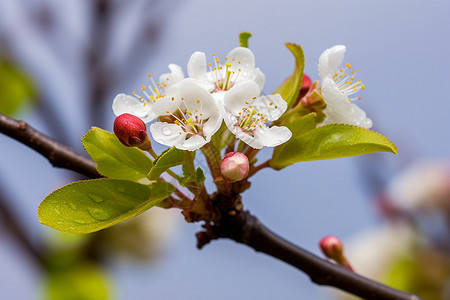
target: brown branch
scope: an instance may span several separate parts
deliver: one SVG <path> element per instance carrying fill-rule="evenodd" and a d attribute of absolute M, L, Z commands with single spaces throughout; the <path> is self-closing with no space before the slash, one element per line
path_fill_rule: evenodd
<path fill-rule="evenodd" d="M 222 218 L 213 225 L 209 224 L 205 225 L 206 231 L 197 234 L 199 249 L 212 240 L 219 238 L 228 238 L 251 247 L 257 251 L 262 252 L 279 259 L 306 273 L 312 281 L 320 285 L 326 285 L 335 287 L 366 299 L 381 300 L 385 299 L 400 300 L 421 300 L 421 298 L 411 294 L 394 289 L 366 278 L 337 265 L 331 263 L 312 254 L 307 251 L 288 242 L 269 230 L 254 217 L 247 212 L 238 211 L 232 214 L 222 214 Z M 101 177 L 96 170 L 94 162 L 76 153 L 69 148 L 42 134 L 32 128 L 24 122 L 15 120 L 0 114 L 0 131 L 32 148 L 48 158 L 54 166 L 72 170 L 91 178 Z"/>
<path fill-rule="evenodd" d="M 198 234 L 200 248 L 213 239 L 220 238 L 228 238 L 251 247 L 256 251 L 265 253 L 280 260 L 285 262 L 307 274 L 313 282 L 319 285 L 323 285 L 332 286 L 361 297 L 365 299 L 380 300 L 422 300 L 418 296 L 397 290 L 359 275 L 347 269 L 320 258 L 297 246 L 283 239 L 268 229 L 253 216 L 248 212 L 239 212 L 235 215 L 224 215 L 219 225 L 210 226 L 206 226 L 207 231 Z"/>
<path fill-rule="evenodd" d="M 96 171 L 96 164 L 91 160 L 78 154 L 68 147 L 61 144 L 36 130 L 23 121 L 18 121 L 1 114 L 0 115 L 0 132 L 30 147 L 47 158 L 54 167 L 69 169 L 90 178 L 98 178 L 103 177 Z"/>

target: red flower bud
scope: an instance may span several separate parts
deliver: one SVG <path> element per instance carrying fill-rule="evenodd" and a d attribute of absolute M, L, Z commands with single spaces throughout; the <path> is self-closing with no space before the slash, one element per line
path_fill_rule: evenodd
<path fill-rule="evenodd" d="M 325 237 L 321 240 L 319 244 L 322 251 L 324 255 L 328 258 L 333 260 L 339 264 L 340 265 L 352 271 L 354 271 L 353 270 L 350 264 L 347 260 L 345 256 L 344 257 L 343 245 L 340 239 L 335 236 L 331 235 Z"/>
<path fill-rule="evenodd" d="M 343 247 L 342 243 L 338 237 L 330 235 L 325 237 L 320 241 L 320 247 L 325 256 L 329 258 L 337 261 L 341 259 L 343 255 Z"/>
<path fill-rule="evenodd" d="M 303 74 L 303 77 L 301 85 L 301 90 L 307 90 L 305 91 L 309 90 L 310 86 L 311 86 L 312 82 L 309 76 L 305 74 Z"/>
<path fill-rule="evenodd" d="M 143 150 L 147 150 L 151 148 L 151 143 L 148 137 L 146 126 L 144 122 L 139 118 L 131 114 L 126 113 L 119 116 L 115 119 L 113 129 L 115 134 L 118 138 L 120 142 L 124 145 L 128 147 L 137 147 Z"/>
<path fill-rule="evenodd" d="M 222 176 L 226 181 L 233 182 L 240 181 L 246 178 L 248 174 L 249 170 L 249 161 L 246 155 L 242 153 L 238 152 L 231 152 L 226 154 L 222 161 L 220 166 L 221 170 Z"/>

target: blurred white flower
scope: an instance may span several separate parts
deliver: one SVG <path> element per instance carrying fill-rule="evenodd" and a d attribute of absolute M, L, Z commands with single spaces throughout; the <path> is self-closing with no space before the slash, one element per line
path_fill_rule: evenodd
<path fill-rule="evenodd" d="M 276 120 L 284 113 L 287 108 L 287 102 L 283 100 L 279 94 L 260 97 L 260 90 L 258 85 L 252 81 L 246 81 L 235 85 L 235 87 L 225 94 L 223 101 L 223 107 L 219 105 L 225 122 L 228 128 L 236 137 L 255 149 L 260 149 L 265 146 L 268 147 L 274 147 L 283 143 L 290 139 L 292 135 L 291 131 L 287 127 L 281 126 L 273 126 L 269 128 L 265 123 Z"/>
<path fill-rule="evenodd" d="M 187 65 L 189 77 L 198 81 L 207 91 L 212 92 L 216 100 L 221 101 L 225 92 L 229 90 L 238 83 L 250 80 L 255 82 L 261 91 L 265 82 L 265 77 L 259 68 L 255 68 L 255 59 L 251 50 L 243 47 L 237 47 L 229 52 L 224 60 L 224 64 L 220 64 L 220 59 L 213 54 L 214 64 L 209 63 L 207 68 L 207 62 L 205 53 L 198 51 L 192 54 Z"/>
<path fill-rule="evenodd" d="M 450 210 L 450 163 L 446 162 L 421 162 L 413 165 L 403 172 L 393 180 L 389 186 L 387 191 L 388 199 L 395 207 L 406 211 L 410 211 L 423 209 Z"/>
<path fill-rule="evenodd" d="M 319 74 L 322 80 L 321 91 L 322 95 L 327 106 L 324 111 L 326 117 L 322 125 L 337 123 L 343 123 L 357 126 L 369 129 L 372 125 L 372 121 L 366 117 L 366 113 L 355 104 L 350 101 L 362 98 L 356 97 L 351 98 L 349 97 L 365 87 L 360 80 L 355 80 L 355 76 L 358 70 L 353 71 L 350 64 L 346 64 L 346 68 L 339 68 L 345 55 L 346 47 L 342 45 L 338 45 L 324 51 L 321 55 L 318 62 L 318 68 Z"/>

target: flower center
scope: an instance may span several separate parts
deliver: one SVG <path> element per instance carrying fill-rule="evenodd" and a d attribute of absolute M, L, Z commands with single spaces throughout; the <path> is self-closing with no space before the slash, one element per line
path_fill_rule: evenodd
<path fill-rule="evenodd" d="M 151 74 L 148 74 L 148 76 L 151 80 L 151 84 L 149 86 L 143 85 L 142 84 L 141 90 L 147 99 L 139 95 L 135 92 L 131 93 L 140 100 L 142 101 L 144 106 L 152 102 L 156 102 L 157 99 L 161 98 L 166 96 L 165 92 L 165 88 L 167 85 L 167 81 L 170 81 L 169 80 L 168 76 L 165 81 L 159 82 L 155 82 Z"/>
<path fill-rule="evenodd" d="M 260 127 L 267 122 L 267 118 L 262 114 L 257 112 L 258 111 L 252 107 L 254 106 L 250 104 L 252 103 L 247 101 L 246 100 L 245 105 L 242 109 L 238 114 L 237 121 L 235 125 L 245 132 L 253 136 L 255 130 Z M 253 96 L 253 100 L 257 99 Z"/>
<path fill-rule="evenodd" d="M 226 56 L 225 59 L 225 65 L 220 65 L 220 59 L 215 56 L 215 54 L 212 54 L 214 61 L 214 67 L 210 62 L 209 65 L 210 73 L 215 84 L 215 88 L 214 92 L 221 91 L 226 91 L 230 89 L 234 84 L 237 80 L 241 71 L 241 67 L 236 70 L 238 71 L 232 70 L 232 64 Z M 235 62 L 235 58 L 232 58 L 230 61 Z M 239 65 L 242 63 L 238 60 L 237 63 Z"/>
<path fill-rule="evenodd" d="M 357 100 L 362 98 L 360 96 L 356 97 L 348 97 L 354 94 L 360 90 L 365 90 L 365 85 L 359 80 L 355 80 L 356 73 L 360 72 L 357 68 L 356 71 L 351 70 L 352 66 L 349 64 L 345 64 L 346 68 L 342 68 L 337 71 L 332 77 L 338 88 L 341 93 L 345 95 L 349 101 Z"/>
<path fill-rule="evenodd" d="M 204 117 L 202 112 L 202 102 L 198 98 L 195 103 L 200 104 L 200 109 L 190 110 L 183 98 L 181 98 L 184 109 L 179 106 L 175 112 L 165 111 L 169 115 L 159 117 L 162 122 L 174 123 L 179 126 L 182 130 L 188 134 L 188 138 L 194 135 L 203 135 L 203 127 L 204 123 L 209 119 Z M 180 136 L 183 132 L 179 132 Z"/>

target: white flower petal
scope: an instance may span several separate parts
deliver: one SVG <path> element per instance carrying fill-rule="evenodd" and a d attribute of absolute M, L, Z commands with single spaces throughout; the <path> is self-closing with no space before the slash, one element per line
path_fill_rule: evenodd
<path fill-rule="evenodd" d="M 145 103 L 136 98 L 136 97 L 124 94 L 118 94 L 114 99 L 112 107 L 115 115 L 118 116 L 122 114 L 127 113 L 134 115 L 142 119 L 146 123 L 147 123 L 155 119 L 157 116 L 151 109 L 151 105 L 149 104 L 143 105 Z"/>
<path fill-rule="evenodd" d="M 318 67 L 319 75 L 322 79 L 327 76 L 332 75 L 336 72 L 339 66 L 342 62 L 346 49 L 345 45 L 337 45 L 328 49 L 323 52 L 319 58 L 318 63 Z"/>
<path fill-rule="evenodd" d="M 340 92 L 336 84 L 329 75 L 323 79 L 321 91 L 322 91 L 322 95 L 327 105 L 324 111 L 326 118 L 321 125 L 324 125 L 336 123 L 341 123 L 353 125 L 365 128 L 367 129 L 372 127 L 372 120 L 366 117 L 366 113 L 360 108 L 349 100 L 345 95 Z"/>
<path fill-rule="evenodd" d="M 207 139 L 205 140 L 210 141 L 211 137 L 217 132 L 221 125 L 222 121 L 222 116 L 218 113 L 213 116 L 210 117 L 203 125 L 203 136 Z"/>
<path fill-rule="evenodd" d="M 195 80 L 189 78 L 180 82 L 177 86 L 179 90 L 180 95 L 183 99 L 182 103 L 191 113 L 195 113 L 196 109 L 200 113 L 201 113 L 203 118 L 207 118 L 213 115 L 217 115 L 218 113 L 216 102 L 211 94 L 197 84 Z"/>
<path fill-rule="evenodd" d="M 261 143 L 263 146 L 270 147 L 274 147 L 286 142 L 292 137 L 292 133 L 287 127 L 281 126 L 273 126 L 271 127 L 263 126 L 254 131 L 254 136 L 256 141 Z"/>
<path fill-rule="evenodd" d="M 265 76 L 259 68 L 256 68 L 255 71 L 256 75 L 254 79 L 253 79 L 255 83 L 257 83 L 261 91 L 263 89 L 265 82 Z"/>
<path fill-rule="evenodd" d="M 240 68 L 244 74 L 240 74 L 246 76 L 245 72 L 252 72 L 255 68 L 255 58 L 253 53 L 250 49 L 243 47 L 237 47 L 229 52 L 227 56 L 228 60 L 227 61 L 231 63 L 232 67 L 231 68 L 236 71 L 236 70 Z"/>
<path fill-rule="evenodd" d="M 161 75 L 160 78 L 160 82 L 164 82 L 166 85 L 166 87 L 172 86 L 174 84 L 184 79 L 184 74 L 181 67 L 175 64 L 169 64 L 168 68 L 171 70 L 171 73 L 166 73 Z"/>
<path fill-rule="evenodd" d="M 150 131 L 154 140 L 162 144 L 170 147 L 176 145 L 180 144 L 185 138 L 186 134 L 179 125 L 162 122 L 156 122 L 150 125 Z"/>
<path fill-rule="evenodd" d="M 269 121 L 273 121 L 278 119 L 285 112 L 287 108 L 287 102 L 278 94 L 273 95 L 268 95 L 259 97 L 253 104 L 258 113 L 263 114 Z"/>
<path fill-rule="evenodd" d="M 189 60 L 187 65 L 188 73 L 189 77 L 193 79 L 198 80 L 198 84 L 202 86 L 205 89 L 210 92 L 214 90 L 214 85 L 213 81 L 209 78 L 207 70 L 206 57 L 205 53 L 198 51 L 192 54 Z"/>
<path fill-rule="evenodd" d="M 208 142 L 206 139 L 199 135 L 194 135 L 183 141 L 182 143 L 175 145 L 175 147 L 181 150 L 185 150 L 194 151 L 201 148 L 204 145 Z"/>
<path fill-rule="evenodd" d="M 260 91 L 259 87 L 255 82 L 251 81 L 246 81 L 238 84 L 231 88 L 225 95 L 223 100 L 224 106 L 228 111 L 234 115 L 238 115 L 246 105 L 245 101 L 246 102 L 252 102 L 254 97 L 259 97 Z"/>

